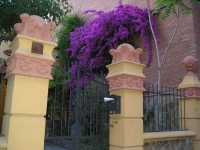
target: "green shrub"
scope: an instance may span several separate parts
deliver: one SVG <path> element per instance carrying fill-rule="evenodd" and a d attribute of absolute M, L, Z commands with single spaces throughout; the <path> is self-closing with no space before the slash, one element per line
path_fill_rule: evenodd
<path fill-rule="evenodd" d="M 58 62 L 61 68 L 62 66 L 63 68 L 64 64 L 68 66 L 70 62 L 70 60 L 69 56 L 65 51 L 66 49 L 70 47 L 70 33 L 74 31 L 75 31 L 76 28 L 84 25 L 84 20 L 83 16 L 82 16 L 78 14 L 73 14 L 66 16 L 62 21 L 61 26 L 56 35 L 58 39 L 58 47 L 60 51 L 60 57 L 58 61 Z"/>

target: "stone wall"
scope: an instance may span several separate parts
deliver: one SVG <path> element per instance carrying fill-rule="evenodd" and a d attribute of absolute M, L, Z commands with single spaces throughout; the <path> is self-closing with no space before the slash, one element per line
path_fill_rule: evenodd
<path fill-rule="evenodd" d="M 193 150 L 193 140 L 188 138 L 184 139 L 177 140 L 167 141 L 162 141 L 152 142 L 144 143 L 144 150 Z"/>

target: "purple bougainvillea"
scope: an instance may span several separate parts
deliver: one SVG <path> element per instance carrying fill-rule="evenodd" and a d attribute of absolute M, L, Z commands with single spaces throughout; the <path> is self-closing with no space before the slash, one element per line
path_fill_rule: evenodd
<path fill-rule="evenodd" d="M 148 47 L 149 57 L 147 63 L 148 67 L 150 63 L 152 58 L 151 40 L 150 42 L 151 36 L 151 32 L 148 17 L 148 10 L 139 8 L 137 6 L 127 5 L 120 5 L 115 8 L 117 9 L 105 13 L 101 11 L 89 10 L 84 13 L 96 13 L 97 17 L 93 19 L 88 22 L 82 27 L 77 28 L 75 31 L 70 34 L 70 41 L 71 39 L 70 47 L 65 51 L 70 53 L 71 59 L 75 62 L 79 59 L 81 66 L 96 73 L 101 70 L 105 71 L 105 66 L 111 62 L 111 57 L 109 53 L 109 50 L 114 48 L 115 49 L 121 44 L 128 41 L 131 37 L 138 33 L 140 34 L 140 38 L 144 38 L 144 47 Z M 156 34 L 155 21 L 153 15 L 151 17 L 153 28 Z M 76 69 L 73 70 L 76 72 Z M 77 63 L 73 64 L 76 65 Z"/>

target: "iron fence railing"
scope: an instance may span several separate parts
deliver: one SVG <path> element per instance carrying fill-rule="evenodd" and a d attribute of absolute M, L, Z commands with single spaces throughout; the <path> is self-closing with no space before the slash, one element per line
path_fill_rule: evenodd
<path fill-rule="evenodd" d="M 160 87 L 160 91 L 158 91 L 158 85 L 148 84 L 144 84 L 144 86 L 146 90 L 143 94 L 143 114 L 144 132 L 151 132 L 166 131 L 170 131 L 185 130 L 185 95 L 184 90 L 179 89 L 176 87 L 172 87 L 162 86 Z"/>
<path fill-rule="evenodd" d="M 79 63 L 76 68 L 69 70 L 55 66 L 52 74 L 54 80 L 50 81 L 49 88 L 47 110 L 46 118 L 47 120 L 46 124 L 45 143 L 45 150 L 49 150 L 55 147 L 60 149 L 64 148 L 68 150 L 85 150 L 83 149 L 91 150 L 95 149 L 108 150 L 109 118 L 107 104 L 102 99 L 109 94 L 108 89 L 109 87 L 105 78 L 103 74 L 98 75 L 86 70 L 83 65 L 82 67 Z"/>

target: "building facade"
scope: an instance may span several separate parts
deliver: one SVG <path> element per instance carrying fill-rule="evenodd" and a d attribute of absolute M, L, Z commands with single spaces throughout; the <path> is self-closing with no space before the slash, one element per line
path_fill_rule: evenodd
<path fill-rule="evenodd" d="M 174 86 L 182 82 L 183 77 L 186 73 L 183 68 L 185 67 L 181 63 L 186 56 L 191 55 L 197 58 L 198 62 L 198 66 L 196 70 L 196 73 L 200 79 L 200 27 L 199 29 L 200 23 L 200 5 L 193 4 L 188 2 L 188 5 L 194 9 L 194 15 L 185 15 L 181 13 L 178 21 L 178 25 L 177 32 L 170 46 L 166 56 L 162 67 L 161 76 L 161 84 L 164 85 Z M 93 9 L 98 10 L 102 10 L 106 12 L 112 10 L 121 3 L 124 4 L 129 4 L 143 8 L 147 8 L 147 4 L 146 0 L 104 0 L 98 1 L 100 0 L 69 0 L 69 2 L 74 8 L 72 13 L 80 12 L 81 13 L 87 10 L 91 10 Z M 172 36 L 176 26 L 176 19 L 174 16 L 170 16 L 164 21 L 159 20 L 160 15 L 156 16 L 158 30 L 161 37 L 161 40 L 159 44 L 159 50 L 161 59 L 167 46 Z M 153 53 L 153 58 L 150 67 L 144 69 L 144 73 L 147 77 L 146 82 L 151 83 L 157 83 L 157 58 L 154 41 L 152 37 Z M 148 57 L 148 51 L 143 46 L 143 40 L 136 36 L 134 42 L 136 46 L 135 48 L 141 47 L 143 49 L 143 53 L 141 56 L 141 63 L 146 64 Z M 156 8 L 154 4 L 155 0 L 150 0 L 150 4 L 151 9 Z"/>

